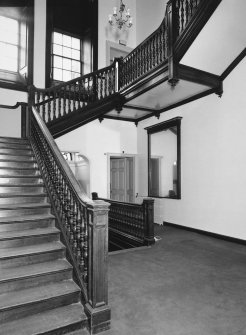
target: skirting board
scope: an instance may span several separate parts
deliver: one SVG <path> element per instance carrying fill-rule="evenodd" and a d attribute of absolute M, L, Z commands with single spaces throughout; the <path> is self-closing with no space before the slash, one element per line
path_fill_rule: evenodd
<path fill-rule="evenodd" d="M 235 238 L 228 236 L 214 233 L 198 229 L 180 225 L 164 221 L 163 220 L 163 225 L 166 226 L 174 227 L 176 228 L 185 230 L 197 233 L 219 239 L 243 245 L 246 245 L 246 240 Z"/>

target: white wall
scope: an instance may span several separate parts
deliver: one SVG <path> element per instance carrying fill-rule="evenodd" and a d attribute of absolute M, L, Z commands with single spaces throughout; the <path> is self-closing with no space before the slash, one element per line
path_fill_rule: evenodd
<path fill-rule="evenodd" d="M 246 105 L 245 80 L 241 73 L 246 73 L 246 60 L 245 58 L 224 82 L 224 93 L 221 99 L 214 94 L 162 114 L 160 120 L 152 118 L 138 125 L 138 151 L 143 168 L 139 173 L 139 179 L 146 181 L 139 184 L 138 194 L 147 195 L 147 135 L 144 127 L 178 116 L 182 116 L 181 129 L 181 200 L 167 199 L 155 199 L 156 221 L 160 223 L 165 221 L 243 239 L 246 239 L 246 208 L 245 204 L 246 194 L 246 156 L 245 151 L 246 135 L 245 128 L 246 116 L 245 109 Z"/>
<path fill-rule="evenodd" d="M 20 107 L 17 109 L 4 109 L 0 108 L 0 136 L 19 137 L 21 136 L 21 109 Z M 0 104 L 3 105 L 13 106 L 18 102 L 27 102 L 27 94 L 24 92 L 9 90 L 0 88 Z"/>
<path fill-rule="evenodd" d="M 45 65 L 46 43 L 46 0 L 35 0 L 34 6 L 34 85 L 39 88 L 45 88 Z"/>
<path fill-rule="evenodd" d="M 137 26 L 136 17 L 136 0 L 126 0 L 124 3 L 130 8 L 130 12 L 133 18 L 133 25 L 130 29 L 126 28 L 119 29 L 110 25 L 108 22 L 108 16 L 113 13 L 113 7 L 119 8 L 120 0 L 98 0 L 98 13 L 99 17 L 98 26 L 98 69 L 102 68 L 106 66 L 106 40 L 117 43 L 121 40 L 125 40 L 128 47 L 134 48 L 136 45 L 136 24 Z"/>
<path fill-rule="evenodd" d="M 99 196 L 103 197 L 107 197 L 107 182 L 108 184 L 107 175 L 107 153 L 121 154 L 124 150 L 125 154 L 137 154 L 137 129 L 134 123 L 123 122 L 105 119 L 101 124 L 98 120 L 92 122 L 73 131 L 57 139 L 56 141 L 61 151 L 77 151 L 88 158 L 90 165 L 90 173 L 91 183 L 90 188 L 91 192 L 98 192 Z"/>
<path fill-rule="evenodd" d="M 165 13 L 167 0 L 136 0 L 136 18 L 137 24 L 136 37 L 136 41 L 137 45 L 139 44 L 153 32 L 158 28 L 162 21 Z"/>

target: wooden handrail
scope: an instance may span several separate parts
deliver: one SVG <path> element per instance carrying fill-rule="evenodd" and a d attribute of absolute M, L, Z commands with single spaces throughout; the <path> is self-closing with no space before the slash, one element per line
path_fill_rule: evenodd
<path fill-rule="evenodd" d="M 82 295 L 81 299 L 85 306 L 85 310 L 89 318 L 89 322 L 92 333 L 107 328 L 110 321 L 110 310 L 108 304 L 108 281 L 107 277 L 108 257 L 108 211 L 109 204 L 101 200 L 93 201 L 82 191 L 70 168 L 64 158 L 42 119 L 38 113 L 35 107 L 32 107 L 32 115 L 30 135 L 30 139 L 40 171 L 42 175 L 51 204 L 53 214 L 55 214 L 59 228 L 61 232 L 62 241 L 66 246 L 67 254 L 68 258 L 73 266 L 76 280 L 80 287 Z"/>
<path fill-rule="evenodd" d="M 50 146 L 51 150 L 52 150 L 55 157 L 56 157 L 60 164 L 60 166 L 66 175 L 68 180 L 69 180 L 70 185 L 77 194 L 79 197 L 83 202 L 84 203 L 89 206 L 93 206 L 93 202 L 82 190 L 80 186 L 71 169 L 67 163 L 65 159 L 57 145 L 54 139 L 50 133 L 47 127 L 38 113 L 35 107 L 33 107 L 32 110 L 35 117 L 38 123 L 43 134 Z"/>
<path fill-rule="evenodd" d="M 23 106 L 27 106 L 27 103 L 23 102 L 17 102 L 16 104 L 12 106 L 0 104 L 0 108 L 7 109 L 15 109 L 21 106 L 21 107 Z"/>

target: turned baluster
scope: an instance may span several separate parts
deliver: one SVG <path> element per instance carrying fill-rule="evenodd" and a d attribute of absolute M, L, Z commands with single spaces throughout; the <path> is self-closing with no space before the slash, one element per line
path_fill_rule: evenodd
<path fill-rule="evenodd" d="M 83 279 L 85 283 L 87 283 L 88 275 L 88 227 L 89 223 L 91 220 L 91 214 L 87 213 L 87 210 L 84 209 L 84 233 L 83 254 L 84 262 L 83 275 Z"/>
<path fill-rule="evenodd" d="M 56 90 L 54 90 L 53 93 L 53 119 L 55 120 L 57 117 L 56 112 L 57 114 L 57 105 L 56 101 L 57 97 L 56 94 Z"/>
<path fill-rule="evenodd" d="M 49 92 L 47 96 L 48 98 L 48 109 L 47 113 L 48 111 L 47 116 L 47 122 L 50 122 L 51 120 L 51 96 Z"/>
<path fill-rule="evenodd" d="M 62 115 L 61 110 L 61 91 L 59 91 L 58 94 L 58 117 L 59 119 Z"/>
<path fill-rule="evenodd" d="M 81 106 L 81 98 L 82 98 L 81 94 L 81 90 L 82 86 L 80 80 L 78 83 L 77 98 L 78 96 L 78 108 L 82 107 Z"/>
<path fill-rule="evenodd" d="M 40 92 L 38 91 L 35 95 L 36 100 L 35 98 L 36 102 L 37 106 L 36 107 L 39 114 L 40 112 L 40 104 L 39 106 L 40 102 Z"/>
<path fill-rule="evenodd" d="M 73 102 L 72 100 L 73 106 L 73 111 L 77 110 L 76 109 L 76 90 L 77 86 L 75 82 L 72 86 L 73 98 Z"/>
<path fill-rule="evenodd" d="M 62 95 L 63 97 L 63 116 L 67 115 L 66 114 L 66 87 L 64 87 L 62 88 L 63 92 L 62 90 L 63 94 Z"/>

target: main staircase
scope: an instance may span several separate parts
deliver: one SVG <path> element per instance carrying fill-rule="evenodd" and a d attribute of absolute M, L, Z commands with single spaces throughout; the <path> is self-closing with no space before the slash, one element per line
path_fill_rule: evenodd
<path fill-rule="evenodd" d="M 73 268 L 66 258 L 66 249 L 60 238 L 60 232 L 55 223 L 55 218 L 51 213 L 51 206 L 29 141 L 25 139 L 20 139 L 1 137 L 0 142 L 0 325 L 0 335 L 66 334 L 81 329 L 80 334 L 89 334 L 86 329 L 87 325 L 87 320 L 81 300 L 81 290 L 73 279 Z"/>

